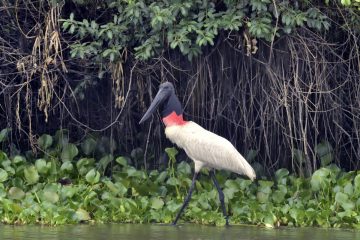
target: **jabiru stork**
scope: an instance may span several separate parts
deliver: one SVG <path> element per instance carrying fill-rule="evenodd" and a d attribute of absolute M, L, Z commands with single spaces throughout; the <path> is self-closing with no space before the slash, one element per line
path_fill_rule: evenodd
<path fill-rule="evenodd" d="M 149 119 L 158 108 L 160 108 L 162 120 L 165 125 L 165 135 L 171 142 L 176 144 L 180 148 L 184 149 L 186 153 L 195 163 L 195 169 L 194 174 L 190 188 L 181 208 L 172 224 L 175 225 L 184 210 L 190 201 L 191 197 L 199 171 L 204 167 L 211 168 L 209 173 L 218 192 L 223 214 L 226 220 L 226 225 L 228 225 L 228 218 L 224 201 L 224 195 L 216 179 L 214 169 L 223 169 L 240 174 L 246 175 L 253 181 L 256 177 L 255 171 L 245 159 L 228 140 L 211 132 L 206 130 L 194 122 L 183 120 L 183 110 L 180 102 L 175 93 L 173 84 L 169 82 L 163 82 L 160 86 L 156 95 L 150 106 L 142 118 L 139 123 L 140 124 Z"/>

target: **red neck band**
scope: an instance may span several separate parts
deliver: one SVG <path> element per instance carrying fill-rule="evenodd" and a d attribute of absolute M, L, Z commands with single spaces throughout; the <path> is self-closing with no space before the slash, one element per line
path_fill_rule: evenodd
<path fill-rule="evenodd" d="M 184 121 L 183 118 L 182 114 L 179 115 L 178 116 L 174 110 L 172 113 L 162 119 L 162 120 L 167 128 L 169 126 L 179 125 L 183 125 L 187 123 L 187 121 Z"/>

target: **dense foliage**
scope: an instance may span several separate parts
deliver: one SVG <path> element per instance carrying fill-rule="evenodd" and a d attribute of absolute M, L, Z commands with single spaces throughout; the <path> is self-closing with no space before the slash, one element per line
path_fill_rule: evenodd
<path fill-rule="evenodd" d="M 185 162 L 176 163 L 177 150 L 173 148 L 166 149 L 170 161 L 164 170 L 143 171 L 135 168 L 130 164 L 134 159 L 121 156 L 114 158 L 108 155 L 98 158 L 99 148 L 89 137 L 79 144 L 70 144 L 67 135 L 60 131 L 56 136 L 44 135 L 39 138 L 38 142 L 44 152 L 36 158 L 29 152 L 24 155 L 18 154 L 8 156 L 4 151 L 0 151 L 0 221 L 4 223 L 17 224 L 36 223 L 54 225 L 70 223 L 89 222 L 93 223 L 116 222 L 145 223 L 151 222 L 164 223 L 171 223 L 182 204 L 191 183 L 191 166 Z M 310 178 L 298 178 L 285 169 L 278 169 L 271 181 L 261 177 L 255 182 L 221 171 L 216 174 L 225 195 L 225 202 L 230 215 L 230 224 L 255 224 L 269 227 L 286 226 L 310 226 L 360 228 L 360 172 L 344 172 L 333 164 L 315 171 Z M 196 190 L 182 220 L 186 221 L 207 224 L 225 225 L 221 210 L 217 192 L 210 179 L 205 168 L 196 184 Z M 3 131 L 1 141 L 5 135 Z"/>
<path fill-rule="evenodd" d="M 78 21 L 74 19 L 74 13 L 70 13 L 70 18 L 63 23 L 63 29 L 76 36 L 84 42 L 72 45 L 72 57 L 87 58 L 91 57 L 99 61 L 105 58 L 113 62 L 118 58 L 124 59 L 124 51 L 134 51 L 137 58 L 144 59 L 159 55 L 170 47 L 172 49 L 179 48 L 181 53 L 191 59 L 201 53 L 201 47 L 208 45 L 214 45 L 215 39 L 220 33 L 238 31 L 243 27 L 247 28 L 250 38 L 264 39 L 270 42 L 281 35 L 292 32 L 296 27 L 308 26 L 320 30 L 328 30 L 330 25 L 329 19 L 316 7 L 312 6 L 308 3 L 300 1 L 300 5 L 289 1 L 282 1 L 276 5 L 272 0 L 228 1 L 178 1 L 134 1 L 106 1 L 98 7 L 109 13 L 104 17 L 88 16 L 96 19 L 82 19 Z"/>
<path fill-rule="evenodd" d="M 0 125 L 4 128 L 0 133 L 0 222 L 14 224 L 37 223 L 50 225 L 84 222 L 153 222 L 170 223 L 178 212 L 192 180 L 191 166 L 182 152 L 178 152 L 165 140 L 159 119 L 141 127 L 137 123 L 161 81 L 172 81 L 185 109 L 184 116 L 229 139 L 255 168 L 258 178 L 255 183 L 223 170 L 216 173 L 224 192 L 231 224 L 256 224 L 270 227 L 283 226 L 360 227 L 360 162 L 360 60 L 359 41 L 360 33 L 359 0 L 318 1 L 230 0 L 198 0 L 194 1 L 166 0 L 149 1 L 145 0 L 76 0 L 18 1 L 2 0 L 0 10 Z M 225 224 L 219 205 L 217 193 L 205 169 L 196 183 L 196 191 L 182 219 L 191 222 L 221 225 Z"/>
<path fill-rule="evenodd" d="M 269 0 L 225 1 L 211 0 L 183 1 L 81 0 L 15 1 L 3 0 L 0 18 L 0 47 L 2 54 L 0 58 L 0 122 L 2 127 L 12 130 L 7 142 L 1 144 L 10 156 L 15 156 L 19 149 L 31 148 L 33 157 L 26 157 L 27 164 L 43 153 L 46 140 L 36 141 L 44 133 L 55 133 L 57 129 L 69 129 L 69 135 L 78 142 L 90 134 L 106 136 L 102 140 L 86 139 L 86 145 L 101 145 L 103 155 L 97 155 L 94 164 L 113 163 L 113 155 L 130 156 L 136 169 L 155 170 L 162 162 L 164 149 L 171 144 L 166 141 L 158 119 L 146 126 L 138 126 L 138 121 L 151 100 L 160 82 L 169 81 L 175 83 L 177 94 L 184 106 L 186 119 L 194 120 L 204 127 L 229 139 L 260 173 L 270 176 L 278 169 L 284 167 L 301 176 L 309 177 L 318 169 L 332 163 L 347 170 L 357 170 L 360 165 L 360 127 L 359 123 L 360 109 L 360 68 L 358 1 L 273 1 Z M 79 152 L 72 144 L 61 158 L 72 160 Z M 182 161 L 186 159 L 183 155 L 177 158 Z"/>

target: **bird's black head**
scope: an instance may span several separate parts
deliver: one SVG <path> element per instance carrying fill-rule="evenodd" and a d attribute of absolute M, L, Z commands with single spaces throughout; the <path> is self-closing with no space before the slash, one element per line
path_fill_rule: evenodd
<path fill-rule="evenodd" d="M 161 84 L 160 83 L 159 90 L 159 91 L 163 90 L 167 91 L 171 93 L 175 93 L 175 90 L 173 84 L 170 82 L 165 82 Z"/>
<path fill-rule="evenodd" d="M 165 82 L 161 84 L 160 83 L 159 89 L 155 97 L 147 111 L 139 122 L 140 124 L 147 120 L 157 109 L 158 108 L 160 108 L 162 117 L 164 118 L 170 114 L 175 111 L 177 115 L 181 115 L 183 111 L 180 102 L 175 94 L 175 90 L 173 84 L 169 82 Z"/>

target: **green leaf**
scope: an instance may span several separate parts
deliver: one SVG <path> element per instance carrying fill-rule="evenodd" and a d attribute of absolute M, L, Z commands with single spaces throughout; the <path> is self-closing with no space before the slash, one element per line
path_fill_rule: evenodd
<path fill-rule="evenodd" d="M 35 162 L 35 166 L 38 172 L 44 174 L 46 174 L 47 173 L 49 169 L 47 163 L 44 159 L 37 159 Z"/>
<path fill-rule="evenodd" d="M 173 213 L 174 213 L 178 212 L 180 208 L 182 205 L 182 203 L 177 203 L 173 200 L 170 201 L 166 203 L 166 208 L 172 212 Z"/>
<path fill-rule="evenodd" d="M 71 58 L 75 58 L 78 52 L 78 49 L 73 49 L 69 52 L 71 52 Z"/>
<path fill-rule="evenodd" d="M 11 186 L 15 186 L 21 188 L 23 187 L 24 183 L 24 181 L 19 177 L 13 177 L 15 178 L 11 178 Z"/>
<path fill-rule="evenodd" d="M 191 168 L 189 164 L 184 161 L 183 161 L 177 165 L 177 172 L 185 175 L 190 175 L 191 173 Z"/>
<path fill-rule="evenodd" d="M 272 199 L 275 201 L 273 202 L 280 203 L 284 201 L 285 193 L 279 190 L 275 190 L 277 191 L 274 191 L 272 195 Z"/>
<path fill-rule="evenodd" d="M 290 34 L 292 30 L 293 29 L 289 26 L 285 26 L 284 25 L 283 30 L 286 34 Z"/>
<path fill-rule="evenodd" d="M 127 187 L 120 182 L 116 182 L 115 185 L 118 190 L 118 193 L 117 193 L 119 196 L 123 196 L 127 193 L 128 189 Z"/>
<path fill-rule="evenodd" d="M 52 175 L 56 175 L 58 171 L 57 167 L 58 168 L 57 164 L 58 165 L 56 160 L 54 159 L 52 159 L 51 162 L 47 163 L 47 166 L 49 170 L 49 173 Z"/>
<path fill-rule="evenodd" d="M 0 199 L 3 198 L 5 198 L 7 194 L 4 188 L 0 187 Z"/>
<path fill-rule="evenodd" d="M 85 27 L 89 27 L 89 23 L 87 19 L 83 19 L 83 23 Z"/>
<path fill-rule="evenodd" d="M 53 141 L 53 140 L 52 136 L 51 136 L 47 134 L 43 134 L 37 141 L 38 144 L 40 148 L 44 150 L 48 148 L 52 145 Z"/>
<path fill-rule="evenodd" d="M 56 132 L 54 138 L 55 141 L 57 145 L 58 146 L 62 148 L 66 145 L 68 144 L 69 140 L 69 134 L 67 129 L 61 129 L 57 131 Z"/>
<path fill-rule="evenodd" d="M 110 40 L 111 39 L 113 38 L 113 34 L 112 31 L 108 30 L 110 31 L 107 31 L 107 36 Z"/>
<path fill-rule="evenodd" d="M 261 185 L 259 187 L 260 189 L 265 188 L 272 187 L 274 184 L 274 182 L 270 181 L 260 180 L 257 182 Z"/>
<path fill-rule="evenodd" d="M 227 180 L 226 181 L 224 185 L 228 188 L 231 188 L 235 190 L 235 191 L 239 191 L 240 189 L 240 188 L 237 181 L 235 180 L 229 180 L 231 179 Z"/>
<path fill-rule="evenodd" d="M 119 192 L 119 190 L 114 183 L 108 180 L 105 180 L 103 181 L 105 184 L 114 195 L 118 194 Z"/>
<path fill-rule="evenodd" d="M 350 200 L 347 194 L 341 192 L 337 192 L 335 196 L 335 201 L 339 204 L 341 205 L 344 210 L 353 210 L 355 206 L 355 204 Z"/>
<path fill-rule="evenodd" d="M 157 198 L 152 198 L 151 203 L 151 208 L 152 208 L 156 210 L 157 210 L 161 209 L 164 205 L 164 201 L 160 198 L 156 197 Z"/>
<path fill-rule="evenodd" d="M 323 167 L 329 165 L 333 160 L 333 154 L 331 153 L 327 153 L 329 154 L 324 155 L 320 158 L 321 162 L 321 166 Z"/>
<path fill-rule="evenodd" d="M 68 32 L 71 34 L 73 34 L 75 30 L 75 26 L 73 23 L 70 27 Z"/>
<path fill-rule="evenodd" d="M 322 142 L 316 145 L 315 147 L 315 151 L 317 155 L 321 160 L 321 166 L 326 166 L 330 164 L 333 160 L 333 158 L 332 151 L 333 151 L 332 147 L 329 142 L 325 141 L 322 141 Z"/>
<path fill-rule="evenodd" d="M 344 194 L 345 192 L 348 196 L 352 196 L 354 191 L 354 188 L 351 182 L 349 182 L 345 185 L 344 190 Z"/>
<path fill-rule="evenodd" d="M 77 147 L 73 144 L 69 143 L 70 144 L 65 145 L 63 149 L 61 154 L 61 158 L 63 162 L 68 161 L 72 161 L 75 156 L 77 156 L 78 152 L 78 151 Z"/>
<path fill-rule="evenodd" d="M 258 201 L 261 203 L 266 203 L 268 201 L 269 195 L 268 193 L 263 193 L 265 192 L 258 191 L 256 196 Z"/>
<path fill-rule="evenodd" d="M 313 191 L 318 191 L 322 188 L 326 187 L 328 185 L 329 181 L 328 177 L 330 174 L 331 173 L 329 169 L 325 168 L 321 168 L 313 173 L 313 174 L 310 181 L 312 188 Z"/>
<path fill-rule="evenodd" d="M 156 182 L 160 183 L 164 182 L 164 181 L 168 175 L 168 172 L 166 171 L 164 171 L 160 173 L 156 180 Z"/>
<path fill-rule="evenodd" d="M 7 171 L 8 174 L 13 175 L 15 174 L 15 169 L 14 168 L 10 166 L 7 166 L 3 168 Z M 19 166 L 21 167 L 17 168 L 17 171 L 22 171 L 24 167 L 25 166 Z"/>
<path fill-rule="evenodd" d="M 0 162 L 3 167 L 9 167 L 11 165 L 11 161 L 8 159 L 6 154 L 2 152 L 0 153 L 3 153 L 1 157 L 0 155 L 1 158 L 2 156 L 1 162 Z"/>
<path fill-rule="evenodd" d="M 33 184 L 37 183 L 39 179 L 39 175 L 37 170 L 35 166 L 33 165 L 29 166 L 24 169 L 24 175 L 26 180 L 28 184 Z"/>
<path fill-rule="evenodd" d="M 112 52 L 110 54 L 110 61 L 113 62 L 115 58 L 115 54 L 116 53 Z"/>
<path fill-rule="evenodd" d="M 56 191 L 45 190 L 42 195 L 42 200 L 48 202 L 49 202 L 53 204 L 59 201 L 59 196 Z"/>
<path fill-rule="evenodd" d="M 282 179 L 289 175 L 289 171 L 287 169 L 283 168 L 281 169 L 280 169 L 275 172 L 275 176 L 278 183 L 282 181 Z"/>
<path fill-rule="evenodd" d="M 16 199 L 18 200 L 24 198 L 25 194 L 25 192 L 21 189 L 17 187 L 11 187 L 9 190 L 8 194 L 10 199 Z"/>
<path fill-rule="evenodd" d="M 113 155 L 111 154 L 107 154 L 109 155 L 106 155 L 100 159 L 98 163 L 99 169 L 101 169 L 102 171 L 106 171 L 105 170 L 110 162 L 113 160 Z"/>
<path fill-rule="evenodd" d="M 133 166 L 129 167 L 126 169 L 126 174 L 127 172 L 128 177 L 139 177 L 138 171 L 133 167 L 131 167 Z"/>
<path fill-rule="evenodd" d="M 341 4 L 345 6 L 350 6 L 351 4 L 351 0 L 341 0 Z"/>
<path fill-rule="evenodd" d="M 178 42 L 176 41 L 171 41 L 170 43 L 170 47 L 171 49 L 175 49 L 178 45 Z"/>
<path fill-rule="evenodd" d="M 76 164 L 77 169 L 81 176 L 87 174 L 90 169 L 94 167 L 94 165 L 95 159 L 91 158 L 81 158 L 83 159 L 78 160 Z"/>
<path fill-rule="evenodd" d="M 297 222 L 299 217 L 300 215 L 301 217 L 301 210 L 295 208 L 291 208 L 289 212 L 291 217 Z"/>
<path fill-rule="evenodd" d="M 85 210 L 81 208 L 79 208 L 75 213 L 73 217 L 76 221 L 87 221 L 91 219 L 91 218 L 88 212 Z"/>
<path fill-rule="evenodd" d="M 91 170 L 87 173 L 85 177 L 86 181 L 90 183 L 91 184 L 95 184 L 99 182 L 100 178 L 100 173 L 94 169 Z"/>
<path fill-rule="evenodd" d="M 240 189 L 243 191 L 247 190 L 252 183 L 252 181 L 247 179 L 241 179 L 237 182 L 239 182 Z"/>
<path fill-rule="evenodd" d="M 273 186 L 274 182 L 270 181 L 259 180 L 258 182 L 260 186 L 258 188 L 257 197 L 258 201 L 262 203 L 266 203 L 267 202 L 271 192 L 272 192 L 271 187 Z"/>
<path fill-rule="evenodd" d="M 91 21 L 91 28 L 96 29 L 98 28 L 98 24 L 94 21 Z"/>
<path fill-rule="evenodd" d="M 22 156 L 16 155 L 13 159 L 12 161 L 14 164 L 23 163 L 27 160 Z"/>
<path fill-rule="evenodd" d="M 11 130 L 11 128 L 5 128 L 1 130 L 0 133 L 0 143 L 6 140 L 6 139 L 8 135 Z"/>
<path fill-rule="evenodd" d="M 91 154 L 95 151 L 96 147 L 96 141 L 92 138 L 86 138 L 81 144 L 81 148 L 83 153 L 86 155 L 90 155 Z"/>
<path fill-rule="evenodd" d="M 61 194 L 62 198 L 66 198 L 71 199 L 77 192 L 77 188 L 74 187 L 70 185 L 66 185 L 68 186 L 63 186 L 61 189 Z"/>
<path fill-rule="evenodd" d="M 62 164 L 60 169 L 61 171 L 72 172 L 74 168 L 73 164 L 69 161 L 67 161 Z"/>
<path fill-rule="evenodd" d="M 178 150 L 174 147 L 170 148 L 165 148 L 165 152 L 166 152 L 170 160 L 176 160 L 176 155 L 178 154 Z"/>
<path fill-rule="evenodd" d="M 173 186 L 176 186 L 180 184 L 180 182 L 177 178 L 171 177 L 167 180 L 166 184 Z"/>
<path fill-rule="evenodd" d="M 122 197 L 123 196 L 127 193 L 128 189 L 128 188 L 124 186 L 121 182 L 118 182 L 114 183 L 108 180 L 104 180 L 106 181 L 103 181 L 108 188 L 112 193 L 115 197 L 117 195 Z"/>
<path fill-rule="evenodd" d="M 0 168 L 0 183 L 5 182 L 8 178 L 8 174 L 4 169 Z"/>
<path fill-rule="evenodd" d="M 70 25 L 70 22 L 66 21 L 64 23 L 63 21 L 62 27 L 65 32 Z"/>
<path fill-rule="evenodd" d="M 274 227 L 274 224 L 276 220 L 276 216 L 272 213 L 270 212 L 268 213 L 267 213 L 264 219 L 264 221 L 265 227 L 272 228 Z"/>
<path fill-rule="evenodd" d="M 239 191 L 237 190 L 239 189 L 233 188 L 224 188 L 223 191 L 224 195 L 226 199 L 230 200 L 234 198 L 234 194 Z"/>
<path fill-rule="evenodd" d="M 125 166 L 123 167 L 127 166 L 127 161 L 125 157 L 121 156 L 119 158 L 118 156 L 115 160 L 116 162 L 122 166 Z"/>
<path fill-rule="evenodd" d="M 360 192 L 360 174 L 356 174 L 358 175 L 354 178 L 354 187 L 355 191 L 359 196 Z"/>
<path fill-rule="evenodd" d="M 103 51 L 102 55 L 103 57 L 107 57 L 112 51 L 113 53 L 113 49 L 105 49 L 107 50 Z"/>

